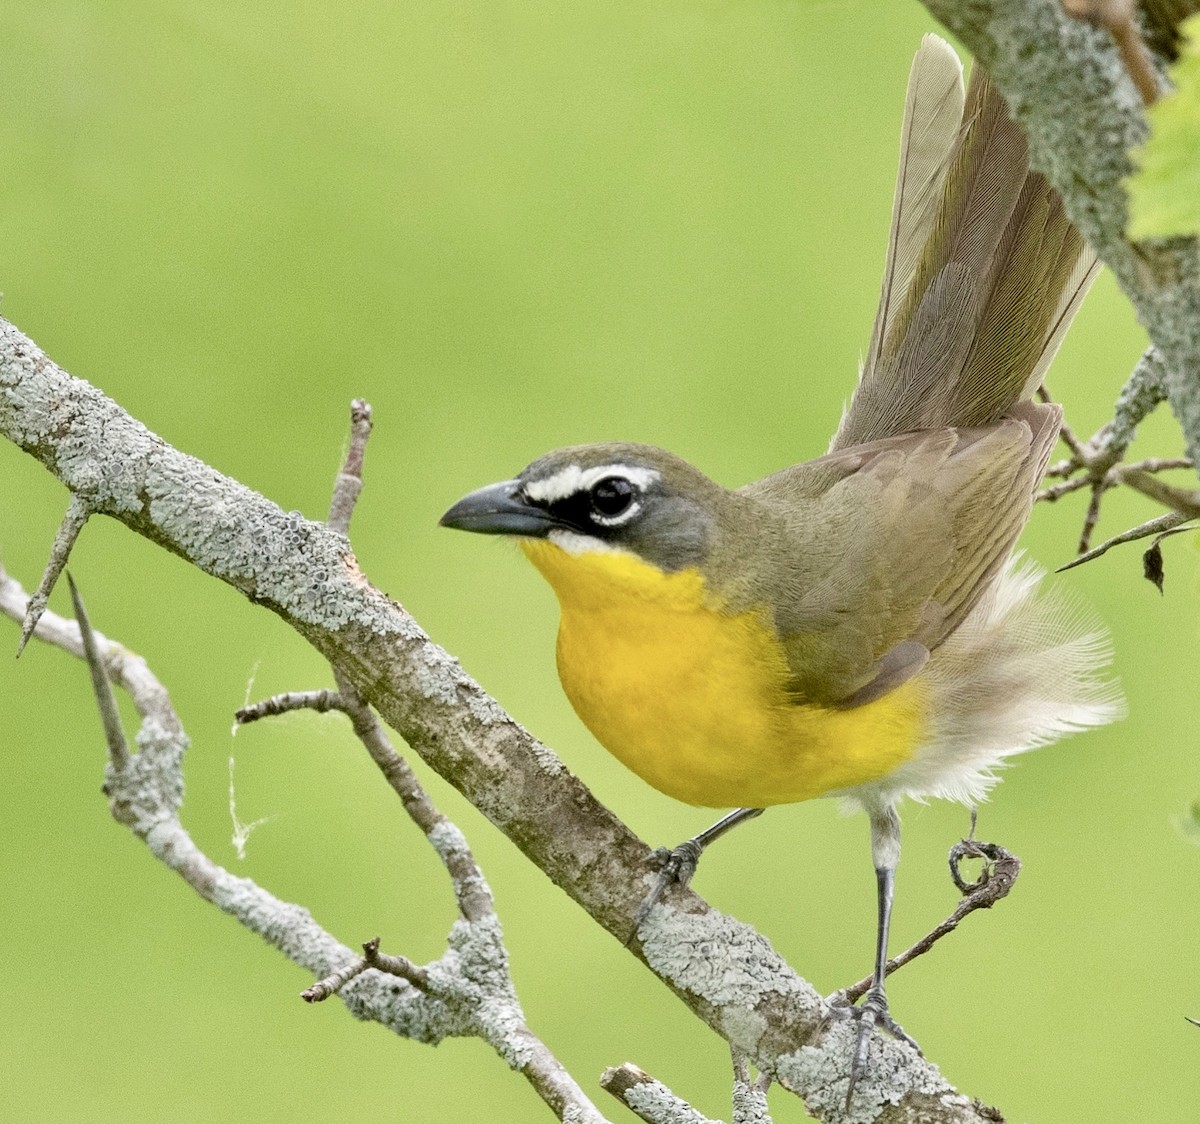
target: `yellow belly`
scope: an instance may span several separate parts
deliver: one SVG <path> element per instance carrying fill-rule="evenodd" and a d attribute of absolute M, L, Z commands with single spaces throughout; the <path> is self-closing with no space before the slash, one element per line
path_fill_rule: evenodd
<path fill-rule="evenodd" d="M 625 552 L 568 553 L 546 540 L 522 539 L 522 549 L 555 589 L 562 610 L 557 652 L 559 674 L 568 698 L 595 738 L 628 767 L 661 792 L 688 803 L 712 807 L 761 806 L 797 802 L 878 779 L 909 759 L 918 745 L 923 721 L 923 691 L 918 677 L 868 705 L 842 711 L 794 702 L 787 694 L 790 671 L 775 632 L 762 612 L 726 613 L 706 595 L 702 577 L 695 569 L 666 574 Z"/>

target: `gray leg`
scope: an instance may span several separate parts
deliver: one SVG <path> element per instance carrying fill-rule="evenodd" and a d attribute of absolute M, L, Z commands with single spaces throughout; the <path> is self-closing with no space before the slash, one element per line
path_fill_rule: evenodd
<path fill-rule="evenodd" d="M 728 814 L 700 833 L 671 850 L 661 849 L 656 853 L 663 863 L 662 869 L 652 889 L 640 906 L 634 916 L 635 925 L 640 925 L 670 884 L 677 883 L 686 887 L 695 871 L 701 854 L 707 846 L 733 828 L 762 814 L 763 808 L 740 808 Z"/>
<path fill-rule="evenodd" d="M 871 985 L 857 1011 L 859 1026 L 855 1052 L 851 1066 L 846 1102 L 848 1110 L 856 1083 L 866 1071 L 871 1037 L 877 1024 L 920 1051 L 915 1042 L 890 1015 L 885 990 L 888 939 L 894 886 L 894 875 L 900 852 L 900 823 L 894 807 L 869 808 L 873 859 L 876 873 L 878 914 L 875 961 Z"/>

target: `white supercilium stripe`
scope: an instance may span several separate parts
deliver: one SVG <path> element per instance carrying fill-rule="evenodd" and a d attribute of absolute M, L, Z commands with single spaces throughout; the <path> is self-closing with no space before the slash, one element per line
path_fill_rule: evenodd
<path fill-rule="evenodd" d="M 578 493 L 586 491 L 601 480 L 611 476 L 624 477 L 643 491 L 661 475 L 656 470 L 640 466 L 632 466 L 616 463 L 583 469 L 576 465 L 569 465 L 547 478 L 529 482 L 523 485 L 523 491 L 529 500 L 541 503 L 552 503 Z"/>

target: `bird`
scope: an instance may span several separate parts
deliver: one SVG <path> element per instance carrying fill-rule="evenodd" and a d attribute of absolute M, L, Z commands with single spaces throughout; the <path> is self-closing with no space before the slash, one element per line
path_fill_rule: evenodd
<path fill-rule="evenodd" d="M 916 1046 L 890 1013 L 884 981 L 903 799 L 946 798 L 974 806 L 988 794 L 1006 757 L 1122 716 L 1107 631 L 1014 549 L 1061 426 L 1061 408 L 1034 396 L 1099 266 L 1046 179 L 1029 168 L 1026 140 L 984 68 L 976 62 L 967 85 L 959 58 L 947 42 L 928 34 L 915 55 L 906 92 L 897 177 L 879 307 L 851 400 L 825 454 L 730 490 L 663 448 L 614 441 L 556 449 L 535 460 L 513 478 L 472 491 L 441 516 L 444 527 L 514 537 L 560 601 L 556 667 L 567 698 L 597 740 L 656 790 L 691 805 L 734 810 L 673 852 L 647 906 L 673 877 L 686 882 L 707 844 L 770 807 L 834 795 L 864 810 L 869 823 L 878 905 L 872 984 L 852 1013 L 860 1022 L 848 1076 L 847 1103 L 867 1063 L 876 1026 Z"/>

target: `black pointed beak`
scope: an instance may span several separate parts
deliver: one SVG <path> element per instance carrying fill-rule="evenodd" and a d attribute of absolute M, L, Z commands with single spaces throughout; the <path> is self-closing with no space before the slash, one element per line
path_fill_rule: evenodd
<path fill-rule="evenodd" d="M 439 520 L 439 525 L 478 533 L 544 537 L 559 524 L 548 512 L 519 498 L 519 483 L 515 479 L 483 487 L 470 493 L 451 507 Z"/>

